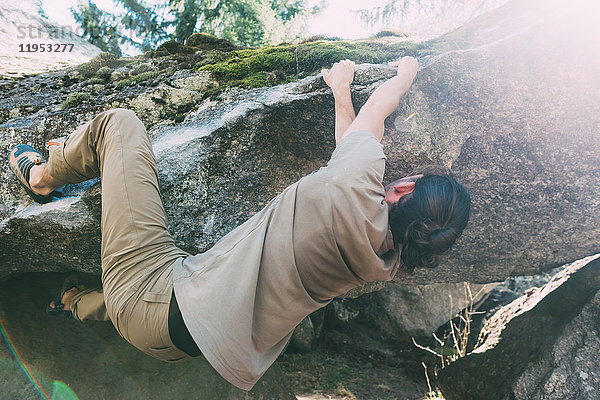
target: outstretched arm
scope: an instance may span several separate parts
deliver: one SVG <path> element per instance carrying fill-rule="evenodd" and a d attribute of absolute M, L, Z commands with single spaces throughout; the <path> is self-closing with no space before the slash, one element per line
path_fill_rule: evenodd
<path fill-rule="evenodd" d="M 375 90 L 361 109 L 358 115 L 339 139 L 350 133 L 361 130 L 367 130 L 373 133 L 380 142 L 384 133 L 384 121 L 397 107 L 401 98 L 409 89 L 417 73 L 417 61 L 411 57 L 404 57 L 399 61 L 389 64 L 398 67 L 397 76 L 387 81 Z"/>
<path fill-rule="evenodd" d="M 354 75 L 354 62 L 347 60 L 343 60 L 334 64 L 330 70 L 324 69 L 322 71 L 323 77 L 328 86 L 332 89 L 335 102 L 335 114 L 336 118 L 335 127 L 335 138 L 336 140 L 336 145 L 355 119 L 355 113 L 351 98 L 350 89 L 350 84 L 352 83 Z"/>

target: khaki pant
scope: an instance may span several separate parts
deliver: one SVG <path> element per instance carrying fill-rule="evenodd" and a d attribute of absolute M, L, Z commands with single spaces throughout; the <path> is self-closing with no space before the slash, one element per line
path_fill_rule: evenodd
<path fill-rule="evenodd" d="M 133 112 L 121 108 L 102 113 L 67 137 L 65 141 L 50 141 L 48 171 L 53 178 L 65 183 L 76 183 L 100 176 L 102 187 L 102 215 L 101 219 L 102 239 L 101 253 L 103 290 L 86 290 L 74 297 L 73 314 L 78 320 L 111 320 L 121 336 L 142 351 L 156 358 L 167 361 L 178 361 L 189 357 L 172 344 L 168 330 L 168 311 L 173 286 L 172 279 L 172 266 L 175 260 L 189 255 L 177 247 L 167 229 L 167 220 L 160 196 L 157 169 L 150 141 L 143 125 Z"/>

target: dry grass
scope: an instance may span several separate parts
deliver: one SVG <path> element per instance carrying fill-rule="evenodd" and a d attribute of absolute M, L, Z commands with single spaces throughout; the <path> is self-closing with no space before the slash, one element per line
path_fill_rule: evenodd
<path fill-rule="evenodd" d="M 460 358 L 465 357 L 468 353 L 469 336 L 471 331 L 472 316 L 477 313 L 474 307 L 474 298 L 478 297 L 479 293 L 473 297 L 469 283 L 465 282 L 464 287 L 464 292 L 466 308 L 457 315 L 453 315 L 453 300 L 451 295 L 449 295 L 450 314 L 450 328 L 441 339 L 434 332 L 433 336 L 439 347 L 432 349 L 429 347 L 420 345 L 413 339 L 413 344 L 418 348 L 428 352 L 440 359 L 441 369 Z M 444 399 L 442 394 L 436 387 L 434 391 L 431 386 L 426 365 L 422 363 L 424 368 L 429 390 L 424 399 Z"/>

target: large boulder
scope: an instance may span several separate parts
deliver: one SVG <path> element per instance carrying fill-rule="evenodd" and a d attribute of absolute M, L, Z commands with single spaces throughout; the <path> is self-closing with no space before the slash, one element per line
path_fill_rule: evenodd
<path fill-rule="evenodd" d="M 416 82 L 387 123 L 384 144 L 388 158 L 385 182 L 409 173 L 416 165 L 435 162 L 446 166 L 469 188 L 474 202 L 471 224 L 448 259 L 436 270 L 419 270 L 409 276 L 398 276 L 403 283 L 425 284 L 468 281 L 482 283 L 500 281 L 511 275 L 531 274 L 598 252 L 600 235 L 600 135 L 600 91 L 589 89 L 599 87 L 600 53 L 592 51 L 598 42 L 598 24 L 580 8 L 558 9 L 559 1 L 514 1 L 433 42 L 423 44 L 419 53 L 422 67 Z M 11 109 L 0 128 L 1 158 L 15 144 L 26 141 L 42 149 L 46 140 L 64 134 L 106 108 L 138 105 L 143 121 L 147 117 L 157 158 L 165 206 L 176 243 L 191 252 L 203 251 L 253 214 L 286 186 L 326 163 L 333 149 L 334 108 L 331 93 L 319 75 L 284 85 L 252 90 L 233 89 L 216 100 L 202 100 L 202 89 L 180 88 L 173 84 L 179 58 L 155 61 L 158 72 L 149 71 L 126 78 L 119 71 L 133 66 L 111 67 L 116 80 L 111 90 L 91 81 L 83 90 L 89 94 L 64 100 L 74 89 L 65 82 L 71 82 L 73 73 L 57 73 L 5 84 L 1 102 Z M 67 187 L 68 197 L 45 206 L 30 203 L 5 165 L 0 172 L 0 280 L 19 272 L 78 270 L 99 273 L 99 187 Z M 360 106 L 378 85 L 395 74 L 393 69 L 382 65 L 359 65 L 352 89 L 356 106 Z M 173 103 L 182 96 L 180 90 L 186 91 L 183 104 Z M 416 115 L 404 124 L 400 122 L 415 111 Z M 187 74 L 197 79 L 189 66 Z"/>
<path fill-rule="evenodd" d="M 384 337 L 402 341 L 410 341 L 412 337 L 421 338 L 426 337 L 430 339 L 432 334 L 439 328 L 453 318 L 463 310 L 474 305 L 484 299 L 497 284 L 470 284 L 464 283 L 454 283 L 423 285 L 412 285 L 394 284 L 386 285 L 383 289 L 365 294 L 355 299 L 343 298 L 333 300 L 333 306 L 336 323 L 349 329 L 357 323 L 374 328 Z"/>
<path fill-rule="evenodd" d="M 547 284 L 540 288 L 531 290 L 524 296 L 504 307 L 488 320 L 480 335 L 481 342 L 470 355 L 456 361 L 438 372 L 438 383 L 446 399 L 500 399 L 597 400 L 600 386 L 600 373 L 595 369 L 600 363 L 600 259 L 595 256 L 574 263 L 560 272 Z"/>

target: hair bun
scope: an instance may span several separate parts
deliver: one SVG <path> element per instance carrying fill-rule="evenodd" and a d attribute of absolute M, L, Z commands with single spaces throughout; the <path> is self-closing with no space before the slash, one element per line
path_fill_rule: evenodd
<path fill-rule="evenodd" d="M 452 228 L 441 228 L 439 227 L 432 230 L 430 234 L 430 246 L 432 254 L 442 254 L 449 249 L 449 248 L 454 242 L 458 236 L 456 231 Z"/>
<path fill-rule="evenodd" d="M 466 189 L 459 184 L 449 175 L 426 175 L 415 180 L 414 189 L 410 195 L 394 204 L 390 210 L 390 225 L 394 239 L 394 243 L 401 246 L 401 257 L 405 270 L 411 271 L 416 267 L 427 267 L 434 268 L 439 264 L 441 256 L 450 248 L 466 227 L 470 212 L 470 197 Z"/>
<path fill-rule="evenodd" d="M 438 266 L 440 259 L 439 254 L 436 250 L 441 246 L 440 233 L 440 228 L 436 226 L 430 219 L 419 219 L 411 222 L 406 229 L 402 243 L 401 258 L 405 266 L 412 266 L 411 271 L 415 267 L 425 267 L 434 268 Z M 435 236 L 436 242 L 434 247 L 432 244 L 432 234 L 436 232 Z"/>

